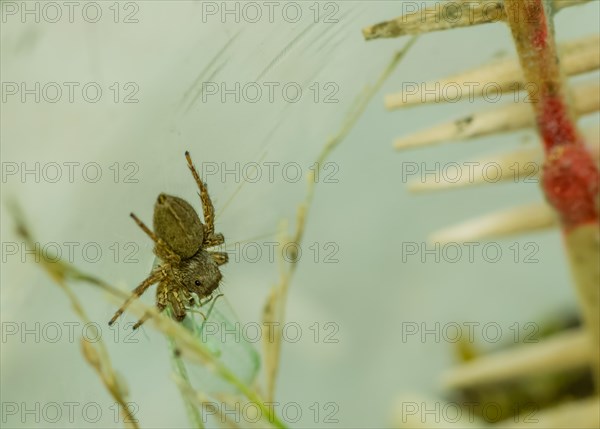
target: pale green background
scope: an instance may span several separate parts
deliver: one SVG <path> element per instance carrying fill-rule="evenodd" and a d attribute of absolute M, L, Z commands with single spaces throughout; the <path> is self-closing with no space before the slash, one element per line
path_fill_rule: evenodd
<path fill-rule="evenodd" d="M 294 25 L 278 19 L 272 24 L 201 23 L 201 3 L 182 1 L 140 1 L 139 24 L 113 24 L 108 16 L 99 23 L 25 24 L 13 19 L 2 25 L 2 81 L 97 81 L 105 88 L 113 82 L 137 82 L 139 104 L 90 103 L 21 103 L 18 99 L 2 104 L 2 162 L 99 161 L 108 177 L 93 185 L 77 177 L 75 182 L 41 183 L 11 179 L 2 184 L 2 199 L 16 197 L 25 211 L 39 242 L 96 241 L 106 249 L 113 242 L 139 242 L 139 264 L 115 264 L 108 255 L 94 265 L 78 260 L 78 266 L 124 288 L 131 288 L 146 275 L 152 263 L 151 244 L 127 216 L 132 210 L 149 223 L 158 192 L 174 193 L 196 203 L 194 185 L 182 157 L 188 148 L 198 164 L 204 161 L 235 163 L 257 161 L 298 162 L 307 172 L 327 138 L 337 132 L 353 99 L 366 84 L 373 82 L 407 38 L 364 42 L 360 28 L 400 14 L 399 1 L 340 2 L 340 23 L 311 25 L 309 17 Z M 306 231 L 306 243 L 334 241 L 339 244 L 338 264 L 313 264 L 309 256 L 300 264 L 289 295 L 287 318 L 302 325 L 306 335 L 300 343 L 284 345 L 276 399 L 301 403 L 305 416 L 295 427 L 324 426 L 313 422 L 309 404 L 337 402 L 341 427 L 378 427 L 388 424 L 396 396 L 410 394 L 438 395 L 439 374 L 453 363 L 453 345 L 443 341 L 401 341 L 402 322 L 497 322 L 506 332 L 503 340 L 510 342 L 509 325 L 538 320 L 576 305 L 558 231 L 518 237 L 519 243 L 539 243 L 538 264 L 516 264 L 507 256 L 499 263 L 421 263 L 416 257 L 402 264 L 401 242 L 423 242 L 432 231 L 493 210 L 543 199 L 537 185 L 512 183 L 416 197 L 405 191 L 400 163 L 459 161 L 520 146 L 527 139 L 536 141 L 531 131 L 400 153 L 390 147 L 394 138 L 489 105 L 484 102 L 437 105 L 387 113 L 383 106 L 383 95 L 399 90 L 403 81 L 424 81 L 449 75 L 514 51 L 508 27 L 500 23 L 422 36 L 331 159 L 339 165 L 338 184 L 318 184 Z M 108 408 L 112 401 L 81 356 L 78 344 L 63 339 L 57 343 L 10 340 L 2 343 L 2 402 L 99 402 L 105 414 L 101 422 L 87 427 L 117 427 Z M 147 328 L 137 344 L 114 343 L 108 328 L 104 332 L 116 368 L 126 376 L 143 427 L 184 427 L 188 424 L 179 394 L 169 378 L 170 366 L 164 341 Z M 187 114 L 181 106 L 182 97 L 212 57 L 237 32 L 239 36 L 217 63 L 227 60 L 214 80 L 252 82 L 268 66 L 264 81 L 336 82 L 340 87 L 338 104 L 315 104 L 308 99 L 297 103 L 196 103 Z M 218 220 L 218 229 L 232 242 L 273 233 L 283 218 L 294 222 L 296 206 L 305 196 L 305 180 L 290 184 L 279 177 L 273 182 L 246 183 Z M 42 271 L 13 257 L 2 267 L 1 302 L 2 322 L 35 323 L 78 321 L 64 295 Z M 263 259 L 262 263 L 231 263 L 224 267 L 224 292 L 243 323 L 258 320 L 269 289 L 278 279 L 278 266 Z M 559 41 L 598 32 L 598 1 L 561 12 L 556 21 Z M 75 288 L 93 319 L 104 325 L 116 308 L 89 286 Z M 338 344 L 314 344 L 307 328 L 315 322 L 335 322 L 339 327 Z M 108 165 L 133 161 L 139 165 L 138 184 L 113 183 Z M 235 193 L 238 184 L 213 178 L 208 183 L 218 209 Z M 16 241 L 6 209 L 2 205 L 2 242 Z M 21 426 L 19 419 L 9 418 L 7 426 Z M 58 425 L 30 422 L 23 427 Z M 500 242 L 505 250 L 514 239 Z"/>

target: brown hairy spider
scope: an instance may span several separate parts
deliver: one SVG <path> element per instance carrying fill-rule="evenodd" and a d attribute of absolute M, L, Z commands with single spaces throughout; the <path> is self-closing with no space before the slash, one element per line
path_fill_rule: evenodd
<path fill-rule="evenodd" d="M 162 312 L 170 303 L 177 321 L 182 321 L 186 315 L 185 303 L 191 306 L 194 302 L 194 293 L 200 300 L 207 298 L 211 299 L 213 291 L 217 288 L 222 277 L 219 266 L 228 262 L 228 256 L 226 252 L 207 251 L 207 249 L 224 243 L 224 237 L 221 233 L 214 234 L 214 208 L 205 184 L 200 178 L 192 162 L 189 152 L 185 153 L 188 166 L 198 186 L 203 209 L 204 225 L 200 220 L 198 215 L 192 206 L 183 199 L 162 193 L 158 196 L 154 209 L 153 219 L 154 233 L 132 212 L 131 216 L 138 225 L 155 243 L 153 253 L 163 262 L 153 269 L 149 276 L 136 288 L 109 322 L 110 327 L 131 302 L 142 295 L 151 285 L 158 283 L 156 295 L 156 307 Z M 142 325 L 151 315 L 147 312 L 132 328 L 136 329 Z"/>

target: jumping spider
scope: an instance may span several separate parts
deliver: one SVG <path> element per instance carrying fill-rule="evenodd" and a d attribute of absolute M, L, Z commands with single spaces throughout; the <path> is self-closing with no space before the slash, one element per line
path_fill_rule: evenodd
<path fill-rule="evenodd" d="M 205 184 L 200 178 L 192 162 L 189 152 L 185 153 L 188 166 L 199 188 L 199 194 L 202 204 L 205 224 L 203 224 L 193 207 L 183 199 L 162 193 L 158 197 L 154 207 L 153 221 L 154 233 L 136 215 L 130 214 L 139 227 L 155 242 L 153 253 L 163 262 L 153 269 L 149 276 L 136 288 L 109 322 L 111 326 L 130 303 L 144 293 L 152 285 L 159 282 L 156 294 L 156 307 L 162 312 L 170 303 L 177 321 L 182 321 L 186 315 L 186 304 L 191 307 L 194 303 L 194 293 L 201 301 L 205 298 L 211 299 L 213 291 L 217 288 L 222 277 L 219 266 L 228 262 L 227 252 L 208 251 L 207 249 L 224 243 L 224 235 L 214 232 L 214 208 Z M 151 316 L 147 312 L 132 328 L 137 329 Z"/>

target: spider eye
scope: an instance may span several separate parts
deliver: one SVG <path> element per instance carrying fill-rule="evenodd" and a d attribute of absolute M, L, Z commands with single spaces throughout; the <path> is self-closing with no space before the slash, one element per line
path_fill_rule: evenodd
<path fill-rule="evenodd" d="M 201 281 L 199 280 L 195 280 L 195 285 L 197 286 L 201 286 Z"/>

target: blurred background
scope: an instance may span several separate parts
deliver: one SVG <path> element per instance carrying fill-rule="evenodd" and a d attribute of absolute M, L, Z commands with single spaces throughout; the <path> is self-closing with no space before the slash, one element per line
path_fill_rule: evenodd
<path fill-rule="evenodd" d="M 152 243 L 128 217 L 132 211 L 150 225 L 155 198 L 161 191 L 179 196 L 201 209 L 183 154 L 188 149 L 208 184 L 218 214 L 216 230 L 224 233 L 230 254 L 221 289 L 242 324 L 260 321 L 267 294 L 279 277 L 278 263 L 267 252 L 285 218 L 292 233 L 298 204 L 305 198 L 307 177 L 327 139 L 339 131 L 358 94 L 376 79 L 409 38 L 364 42 L 361 28 L 403 14 L 407 1 L 274 2 L 273 10 L 263 2 L 78 2 L 72 9 L 60 3 L 2 1 L 2 82 L 1 143 L 2 173 L 1 382 L 3 427 L 121 427 L 113 401 L 80 353 L 78 338 L 87 334 L 65 296 L 36 264 L 16 234 L 5 204 L 10 198 L 18 201 L 41 248 L 61 250 L 77 267 L 128 291 L 146 276 L 153 263 Z M 475 344 L 483 349 L 513 343 L 515 325 L 525 335 L 524 325 L 577 309 L 559 230 L 497 241 L 504 255 L 493 264 L 476 251 L 474 260 L 463 257 L 456 262 L 402 252 L 408 242 L 423 246 L 433 231 L 491 211 L 543 199 L 537 183 L 514 183 L 414 196 L 405 189 L 405 165 L 457 161 L 537 143 L 533 130 L 400 153 L 391 148 L 395 138 L 490 105 L 485 100 L 424 106 L 391 112 L 384 109 L 383 95 L 400 91 L 406 82 L 423 82 L 447 76 L 515 52 L 508 26 L 498 23 L 420 36 L 344 141 L 332 154 L 320 178 L 307 223 L 301 258 L 288 297 L 286 319 L 300 327 L 301 339 L 283 343 L 276 397 L 280 403 L 299 403 L 303 414 L 291 427 L 379 427 L 388 425 L 397 396 L 440 396 L 439 374 L 456 362 L 454 343 L 434 336 L 404 335 L 408 325 L 435 330 L 452 323 L 495 323 L 502 329 L 498 342 L 486 340 L 480 328 L 475 328 Z M 87 284 L 73 286 L 93 320 L 98 323 L 116 368 L 125 378 L 142 427 L 185 427 L 189 424 L 176 386 L 172 383 L 168 349 L 163 338 L 147 327 L 131 336 L 124 323 L 135 319 L 129 314 L 112 330 L 106 324 L 118 306 Z M 561 11 L 555 19 L 558 42 L 598 32 L 599 1 Z M 536 245 L 535 263 L 526 263 L 510 249 L 515 245 L 522 250 L 528 242 Z M 99 403 L 100 417 L 96 422 L 81 410 L 91 403 Z M 49 403 L 59 403 L 63 416 L 55 423 Z M 66 403 L 79 403 L 70 419 Z M 333 409 L 337 423 L 322 421 Z M 143 297 L 146 303 L 154 302 L 153 288 Z M 315 419 L 314 403 L 321 413 Z"/>

